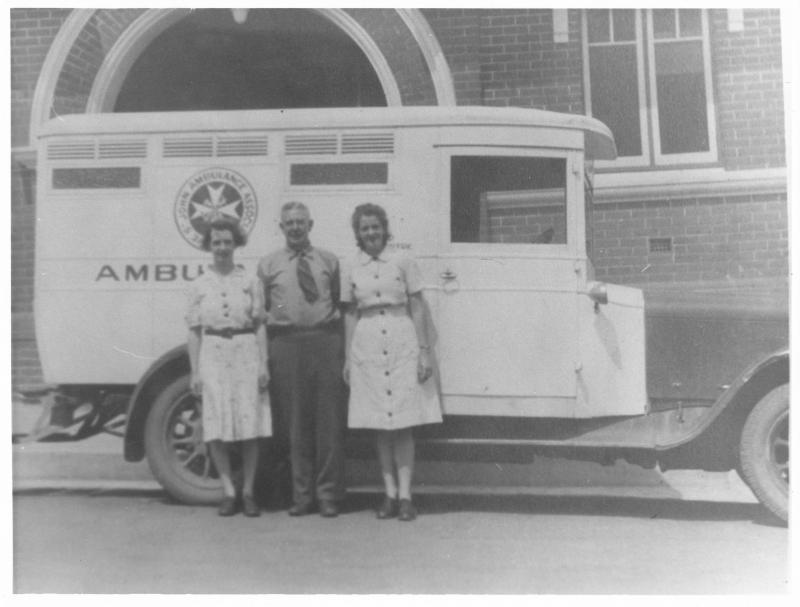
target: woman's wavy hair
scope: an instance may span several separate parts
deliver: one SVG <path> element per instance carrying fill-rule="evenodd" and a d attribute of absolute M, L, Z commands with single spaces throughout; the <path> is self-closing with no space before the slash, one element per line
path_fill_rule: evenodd
<path fill-rule="evenodd" d="M 357 206 L 352 214 L 351 223 L 356 240 L 357 246 L 364 251 L 363 241 L 359 236 L 359 228 L 361 218 L 367 216 L 376 217 L 379 221 L 385 233 L 384 240 L 384 246 L 392 237 L 389 231 L 387 214 L 383 207 L 373 203 L 365 203 Z"/>
<path fill-rule="evenodd" d="M 222 231 L 225 230 L 230 231 L 233 237 L 235 247 L 239 247 L 245 245 L 247 241 L 247 237 L 242 230 L 239 222 L 228 218 L 220 217 L 208 223 L 203 232 L 203 236 L 201 246 L 202 250 L 206 251 L 210 251 L 211 234 L 212 230 Z"/>

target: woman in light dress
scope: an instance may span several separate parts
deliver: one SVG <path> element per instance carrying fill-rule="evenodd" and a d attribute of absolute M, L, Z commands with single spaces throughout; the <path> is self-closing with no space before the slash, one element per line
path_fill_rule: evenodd
<path fill-rule="evenodd" d="M 191 370 L 191 389 L 202 401 L 203 435 L 223 485 L 224 496 L 217 513 L 222 516 L 232 516 L 239 508 L 237 491 L 231 476 L 230 449 L 235 442 L 241 442 L 243 477 L 241 504 L 245 516 L 256 517 L 261 513 L 252 495 L 258 458 L 258 439 L 272 435 L 271 420 L 267 387 L 269 380 L 263 291 L 259 280 L 234 263 L 234 250 L 245 243 L 245 238 L 237 223 L 222 219 L 209 223 L 203 239 L 203 249 L 212 253 L 212 262 L 189 287 L 189 306 L 186 318 L 189 327 L 188 348 Z"/>
<path fill-rule="evenodd" d="M 371 428 L 377 431 L 377 450 L 386 494 L 377 511 L 377 517 L 383 519 L 398 517 L 403 521 L 415 520 L 417 513 L 411 495 L 414 455 L 413 426 L 442 422 L 441 410 L 436 386 L 432 379 L 433 361 L 426 329 L 421 277 L 416 262 L 409 257 L 386 249 L 390 236 L 386 211 L 376 204 L 361 204 L 353 212 L 352 225 L 360 251 L 342 276 L 342 302 L 349 305 L 345 318 L 346 334 L 346 359 L 344 375 L 350 386 L 348 426 L 352 428 Z"/>

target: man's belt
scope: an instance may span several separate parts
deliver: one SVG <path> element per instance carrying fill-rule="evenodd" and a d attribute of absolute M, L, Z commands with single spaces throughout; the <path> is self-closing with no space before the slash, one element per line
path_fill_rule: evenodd
<path fill-rule="evenodd" d="M 307 333 L 321 331 L 328 331 L 335 332 L 341 329 L 341 320 L 334 320 L 327 322 L 309 326 L 287 325 L 272 325 L 267 327 L 268 336 L 271 337 Z"/>
<path fill-rule="evenodd" d="M 255 328 L 228 328 L 218 329 L 206 328 L 203 333 L 206 335 L 221 337 L 227 339 L 232 339 L 234 335 L 251 334 L 255 333 Z"/>

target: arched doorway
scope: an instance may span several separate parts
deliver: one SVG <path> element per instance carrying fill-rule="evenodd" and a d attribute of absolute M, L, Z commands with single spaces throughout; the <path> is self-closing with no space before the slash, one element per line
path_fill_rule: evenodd
<path fill-rule="evenodd" d="M 311 10 L 283 9 L 249 10 L 244 23 L 238 23 L 228 9 L 205 9 L 192 11 L 153 40 L 134 63 L 121 86 L 113 107 L 114 111 L 153 111 L 208 110 L 307 107 L 384 106 L 387 101 L 379 79 L 365 54 L 352 38 L 328 19 Z"/>

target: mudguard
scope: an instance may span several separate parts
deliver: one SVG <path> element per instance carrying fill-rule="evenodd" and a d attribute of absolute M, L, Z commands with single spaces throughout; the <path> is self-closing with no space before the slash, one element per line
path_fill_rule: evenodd
<path fill-rule="evenodd" d="M 186 345 L 180 345 L 170 350 L 153 362 L 137 384 L 129 401 L 127 409 L 127 423 L 124 436 L 124 460 L 133 462 L 142 460 L 145 455 L 143 436 L 145 422 L 151 406 L 159 391 L 169 382 L 182 374 L 189 373 L 190 367 Z"/>

